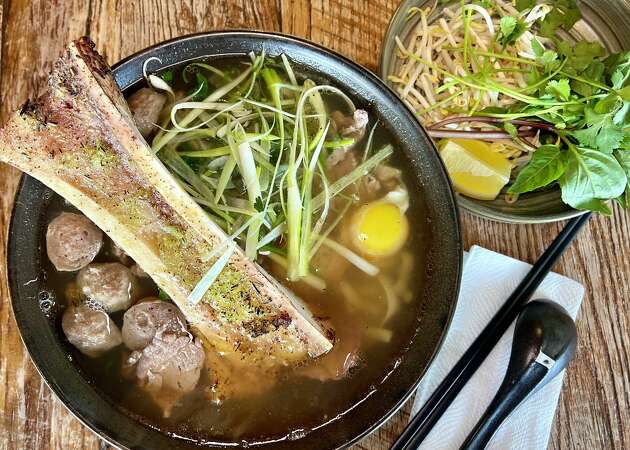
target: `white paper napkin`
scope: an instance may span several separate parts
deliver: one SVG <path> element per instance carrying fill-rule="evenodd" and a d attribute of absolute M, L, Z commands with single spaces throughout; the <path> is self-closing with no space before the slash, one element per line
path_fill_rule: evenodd
<path fill-rule="evenodd" d="M 525 263 L 474 245 L 465 256 L 461 290 L 451 326 L 441 349 L 417 391 L 413 407 L 413 415 L 417 412 L 432 392 L 500 307 L 532 266 Z M 490 403 L 503 379 L 509 359 L 514 325 L 512 325 L 421 445 L 419 449 L 434 450 L 458 449 Z M 563 378 L 564 372 L 525 401 L 504 423 L 490 442 L 488 449 L 515 450 L 546 450 Z M 543 298 L 557 302 L 575 319 L 585 291 L 582 285 L 570 279 L 555 273 L 550 273 L 536 292 L 532 299 Z"/>

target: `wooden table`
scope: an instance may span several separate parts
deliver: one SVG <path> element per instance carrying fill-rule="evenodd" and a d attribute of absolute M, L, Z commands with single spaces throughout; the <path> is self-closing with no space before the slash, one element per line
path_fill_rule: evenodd
<path fill-rule="evenodd" d="M 3 0 L 1 6 L 0 112 L 2 120 L 42 86 L 53 61 L 68 41 L 86 33 L 95 40 L 99 49 L 111 63 L 154 43 L 189 33 L 230 28 L 245 28 L 280 31 L 306 37 L 337 51 L 375 71 L 382 40 L 388 21 L 398 4 L 399 0 L 296 0 L 221 0 L 209 2 L 188 0 L 88 0 Z M 630 220 L 626 212 L 616 208 L 614 218 L 594 218 L 555 269 L 586 285 L 586 295 L 578 320 L 580 343 L 578 355 L 568 371 L 549 446 L 560 449 L 630 448 Z M 0 271 L 0 449 L 87 449 L 108 448 L 104 443 L 76 420 L 50 392 L 31 363 L 20 340 L 11 310 L 6 278 L 6 268 L 2 262 Z M 462 213 L 465 247 L 477 244 L 532 263 L 561 228 L 561 224 L 522 226 L 494 223 Z M 0 261 L 5 261 L 6 237 L 13 198 L 20 173 L 0 164 Z M 367 449 L 386 449 L 408 421 L 409 404 L 388 423 L 356 447 Z"/>

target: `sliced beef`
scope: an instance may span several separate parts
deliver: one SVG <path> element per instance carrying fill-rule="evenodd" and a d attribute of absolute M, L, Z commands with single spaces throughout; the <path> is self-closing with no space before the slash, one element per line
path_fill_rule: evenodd
<path fill-rule="evenodd" d="M 168 390 L 178 392 L 183 394 L 192 391 L 198 383 L 205 356 L 201 342 L 190 335 L 179 335 L 171 333 L 160 333 L 154 337 L 150 344 L 143 349 L 138 359 L 136 374 L 139 381 L 147 390 L 152 391 Z"/>
<path fill-rule="evenodd" d="M 402 171 L 398 169 L 385 164 L 381 164 L 374 170 L 374 174 L 377 179 L 389 190 L 395 189 L 397 187 L 402 183 Z"/>
<path fill-rule="evenodd" d="M 326 160 L 327 176 L 331 181 L 335 181 L 355 169 L 358 165 L 358 159 L 353 149 L 349 147 L 341 147 L 334 150 Z"/>
<path fill-rule="evenodd" d="M 119 263 L 103 263 L 99 264 L 91 264 L 82 269 L 77 276 L 77 283 L 84 295 L 96 303 L 101 305 L 108 312 L 113 312 L 127 309 L 137 298 L 137 293 L 138 289 L 136 277 L 131 273 L 130 269 Z"/>
<path fill-rule="evenodd" d="M 332 351 L 322 357 L 313 364 L 304 368 L 301 373 L 307 377 L 317 379 L 321 381 L 338 380 L 351 375 L 352 371 L 360 366 L 362 361 L 358 353 L 360 342 L 360 335 L 354 331 L 350 330 L 338 330 L 338 337 Z"/>
<path fill-rule="evenodd" d="M 359 141 L 365 134 L 369 119 L 369 115 L 365 110 L 357 109 L 351 116 L 347 116 L 339 111 L 335 111 L 330 115 L 333 121 L 334 127 L 338 133 L 344 137 L 350 137 L 355 139 L 355 141 Z"/>
<path fill-rule="evenodd" d="M 156 128 L 160 114 L 166 102 L 166 96 L 155 91 L 149 88 L 141 88 L 127 99 L 128 104 L 135 122 L 140 132 L 144 138 L 148 138 Z"/>
<path fill-rule="evenodd" d="M 336 133 L 346 138 L 353 138 L 355 142 L 349 146 L 336 148 L 327 159 L 326 163 L 327 167 L 327 174 L 330 179 L 334 181 L 345 175 L 357 167 L 359 159 L 355 151 L 356 143 L 361 140 L 365 133 L 369 118 L 365 110 L 357 109 L 351 116 L 347 116 L 338 110 L 331 113 L 331 117 L 333 125 L 333 134 Z"/>
<path fill-rule="evenodd" d="M 367 174 L 360 180 L 359 185 L 359 196 L 363 202 L 370 201 L 376 199 L 381 194 L 382 190 L 382 185 L 378 178 L 371 174 Z"/>
<path fill-rule="evenodd" d="M 48 257 L 58 271 L 75 271 L 84 267 L 92 261 L 99 252 L 103 243 L 103 232 L 85 216 L 72 213 L 64 212 L 51 221 L 47 228 L 46 239 L 46 245 Z"/>
<path fill-rule="evenodd" d="M 105 311 L 96 309 L 84 304 L 82 305 L 69 307 L 64 313 L 62 319 L 62 328 L 69 342 L 86 355 L 92 357 L 96 357 L 121 344 L 122 340 L 121 334 L 119 329 Z"/>

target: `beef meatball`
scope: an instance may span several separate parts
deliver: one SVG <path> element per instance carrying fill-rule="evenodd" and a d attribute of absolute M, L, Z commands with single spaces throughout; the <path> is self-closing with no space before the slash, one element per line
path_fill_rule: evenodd
<path fill-rule="evenodd" d="M 102 263 L 100 264 L 91 264 L 81 270 L 77 277 L 77 283 L 83 293 L 88 299 L 101 305 L 108 312 L 113 312 L 126 309 L 137 300 L 138 285 L 135 276 L 131 273 L 130 269 L 120 263 Z"/>
<path fill-rule="evenodd" d="M 139 350 L 144 348 L 149 345 L 158 332 L 162 334 L 167 333 L 177 335 L 187 335 L 187 327 L 185 318 L 176 306 L 169 302 L 149 297 L 142 300 L 125 312 L 122 330 L 123 341 L 128 348 L 132 350 Z"/>
<path fill-rule="evenodd" d="M 62 328 L 69 342 L 85 355 L 92 357 L 99 356 L 122 343 L 122 337 L 119 329 L 105 311 L 94 309 L 84 304 L 82 305 L 69 307 L 64 313 L 62 319 Z"/>
<path fill-rule="evenodd" d="M 103 232 L 83 215 L 65 212 L 51 221 L 47 228 L 46 239 L 46 245 L 48 257 L 58 271 L 76 271 L 91 263 L 101 249 L 103 242 Z"/>
<path fill-rule="evenodd" d="M 160 114 L 166 102 L 165 96 L 149 88 L 142 88 L 129 97 L 127 101 L 135 122 L 139 130 L 143 137 L 148 138 L 157 126 L 154 125 L 158 122 Z"/>

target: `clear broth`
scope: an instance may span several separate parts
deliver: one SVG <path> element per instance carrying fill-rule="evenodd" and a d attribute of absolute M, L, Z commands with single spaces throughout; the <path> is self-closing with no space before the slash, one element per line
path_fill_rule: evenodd
<path fill-rule="evenodd" d="M 329 283 L 326 292 L 319 292 L 301 284 L 287 284 L 313 309 L 330 320 L 336 331 L 336 346 L 362 335 L 358 352 L 362 363 L 342 379 L 322 381 L 303 376 L 301 367 L 286 370 L 272 387 L 257 394 L 226 400 L 219 405 L 210 402 L 204 394 L 209 385 L 209 378 L 203 375 L 195 390 L 183 397 L 168 419 L 162 416 L 162 411 L 142 388 L 122 376 L 121 368 L 125 351 L 124 344 L 97 358 L 86 357 L 68 343 L 68 348 L 81 372 L 116 405 L 132 417 L 163 432 L 199 442 L 258 442 L 281 438 L 295 439 L 341 416 L 364 398 L 378 392 L 379 385 L 397 364 L 415 333 L 420 312 L 419 296 L 426 279 L 425 243 L 430 239 L 428 221 L 422 193 L 415 179 L 407 172 L 404 158 L 396 151 L 389 164 L 403 170 L 403 179 L 409 191 L 410 205 L 407 215 L 410 225 L 410 235 L 403 250 L 382 267 L 382 273 L 396 280 L 399 275 L 399 256 L 403 251 L 413 255 L 413 264 L 408 284 L 408 302 L 400 300 L 398 312 L 384 325 L 394 332 L 390 342 L 385 343 L 369 338 L 363 333 L 366 327 L 379 326 L 386 309 L 387 302 L 383 291 L 375 281 L 353 266 L 348 269 L 343 278 L 345 283 L 361 289 L 362 307 L 353 309 L 345 299 L 337 283 Z M 67 304 L 63 292 L 77 274 L 57 272 L 45 257 L 49 283 L 54 290 L 61 306 L 55 320 L 61 336 L 61 313 Z M 48 210 L 48 223 L 62 211 L 76 211 L 59 197 L 55 195 Z M 373 149 L 392 142 L 391 134 L 381 125 L 374 135 Z M 108 250 L 111 242 L 107 242 L 95 262 L 118 261 Z M 142 285 L 144 296 L 156 296 L 159 290 L 151 281 Z M 110 315 L 120 328 L 124 311 Z M 273 265 L 263 262 L 272 273 L 277 272 Z M 371 109 L 367 107 L 372 124 L 375 118 Z M 312 363 L 321 366 L 321 359 Z M 348 214 L 361 204 L 352 207 Z"/>

